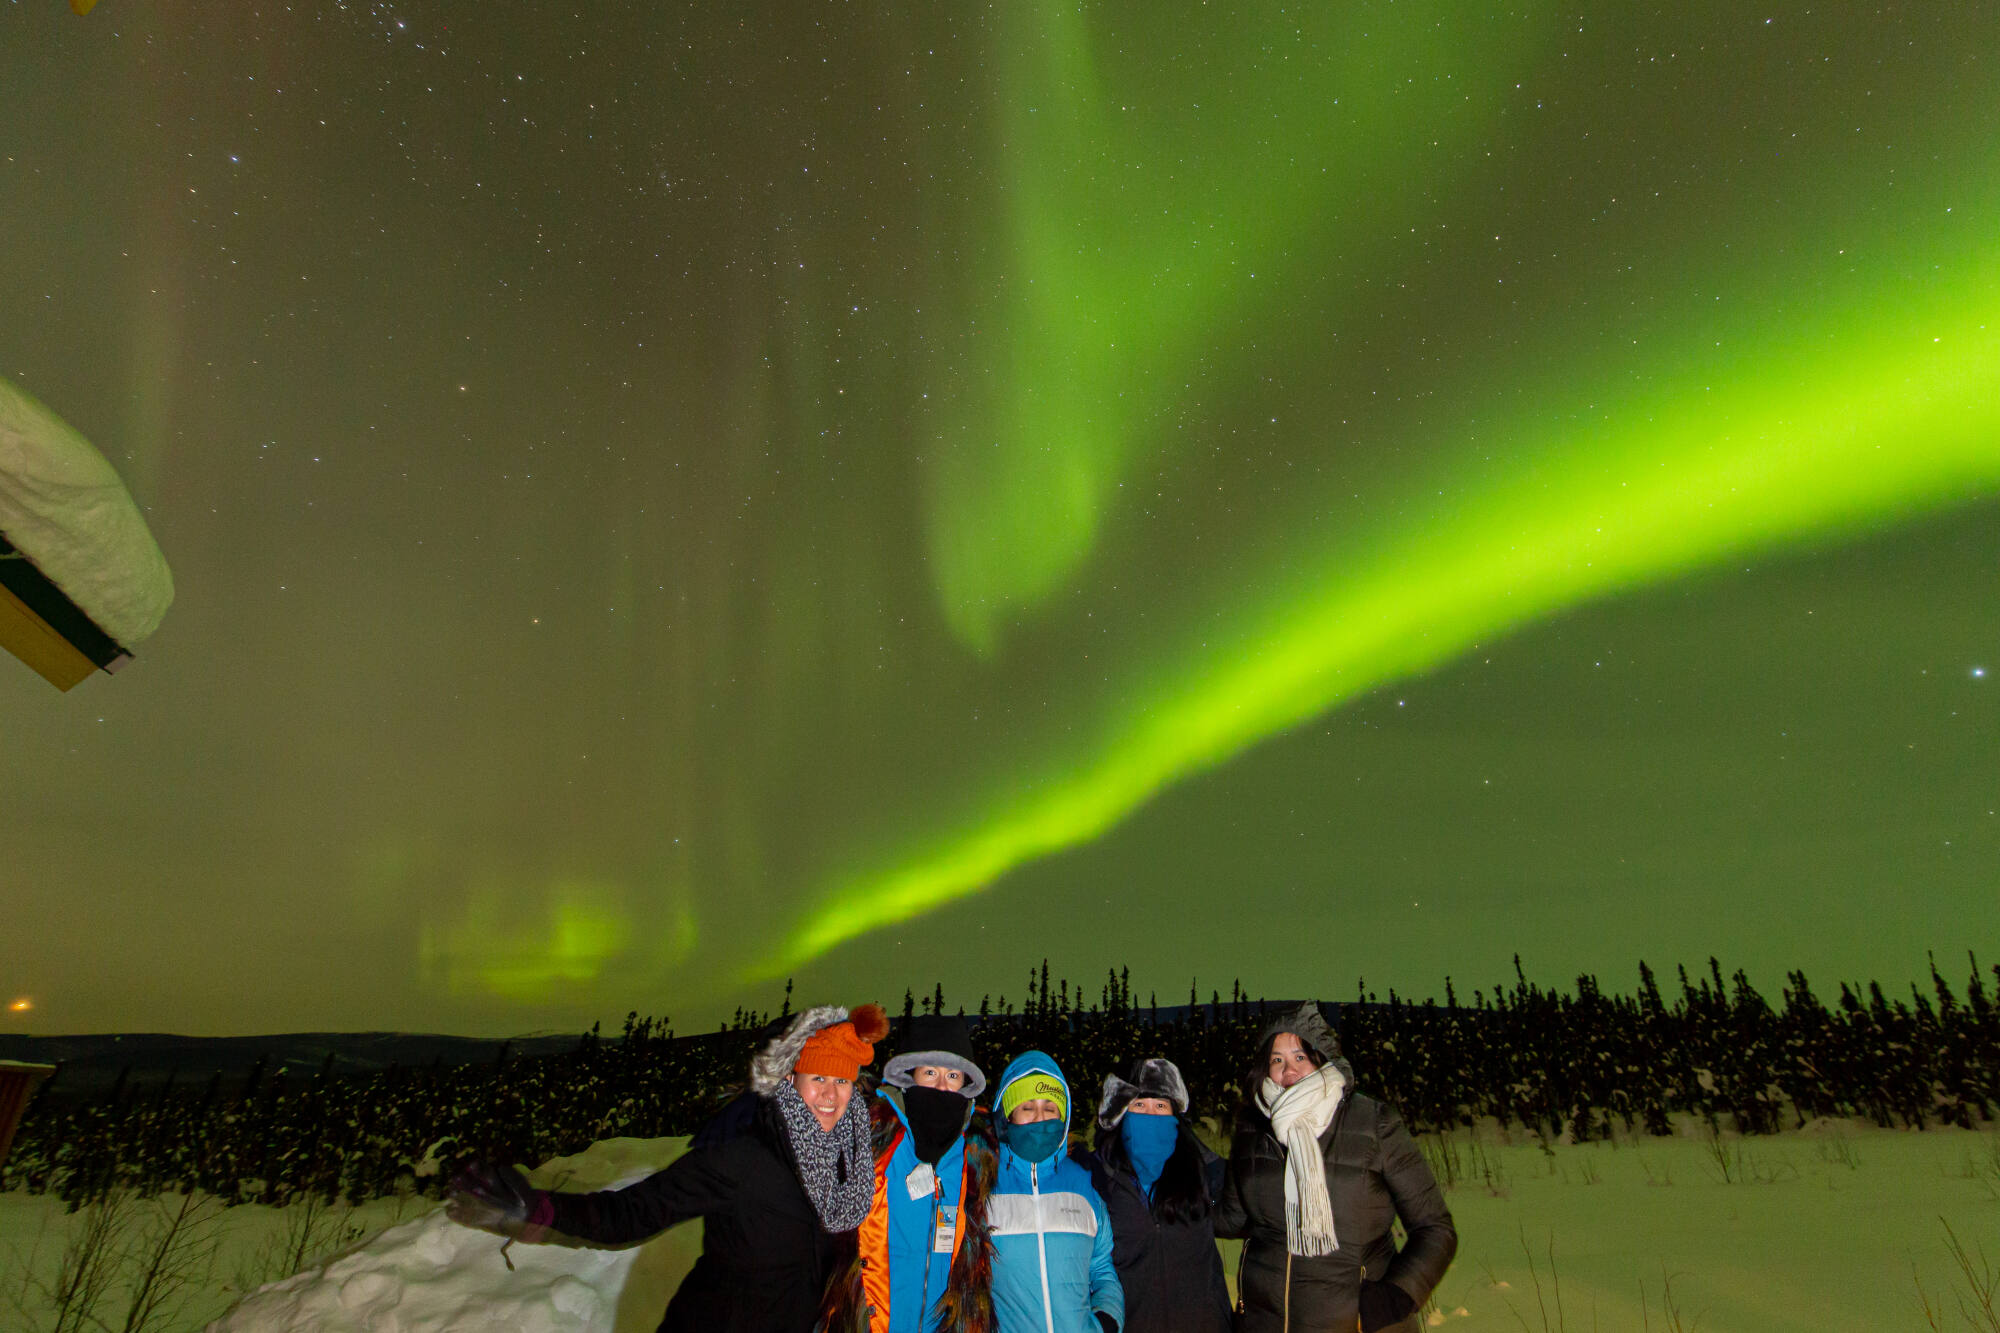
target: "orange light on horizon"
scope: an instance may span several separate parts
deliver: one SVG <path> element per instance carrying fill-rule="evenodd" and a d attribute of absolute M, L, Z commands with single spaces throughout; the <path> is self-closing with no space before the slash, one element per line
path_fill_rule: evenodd
<path fill-rule="evenodd" d="M 27 1012 L 34 1007 L 32 1001 L 28 998 L 24 997 L 15 1000 L 8 1007 L 11 1012 Z"/>

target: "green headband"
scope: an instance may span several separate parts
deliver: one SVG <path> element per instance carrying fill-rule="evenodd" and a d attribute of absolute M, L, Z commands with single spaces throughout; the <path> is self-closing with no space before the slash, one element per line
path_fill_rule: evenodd
<path fill-rule="evenodd" d="M 1055 1076 L 1034 1070 L 1016 1079 L 1004 1089 L 1001 1099 L 1001 1114 L 1003 1118 L 1011 1118 L 1013 1111 L 1025 1102 L 1037 1099 L 1046 1099 L 1054 1102 L 1064 1120 L 1068 1118 L 1067 1097 L 1062 1082 Z"/>

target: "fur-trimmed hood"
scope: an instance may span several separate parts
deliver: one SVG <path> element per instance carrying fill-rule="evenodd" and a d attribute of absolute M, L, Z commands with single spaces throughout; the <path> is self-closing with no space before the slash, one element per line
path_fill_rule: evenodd
<path fill-rule="evenodd" d="M 752 1059 L 749 1072 L 749 1088 L 760 1096 L 769 1097 L 792 1072 L 808 1040 L 821 1030 L 853 1018 L 862 1041 L 879 1041 L 887 1032 L 886 1018 L 880 1006 L 860 1005 L 854 1012 L 842 1006 L 816 1006 L 800 1012 L 784 1031 L 761 1048 Z"/>
<path fill-rule="evenodd" d="M 939 1015 L 914 1015 L 904 1021 L 899 1051 L 885 1063 L 882 1082 L 902 1089 L 913 1086 L 912 1070 L 925 1065 L 961 1071 L 966 1077 L 961 1091 L 969 1099 L 976 1099 L 986 1088 L 986 1077 L 973 1058 L 969 1027 L 963 1017 Z"/>

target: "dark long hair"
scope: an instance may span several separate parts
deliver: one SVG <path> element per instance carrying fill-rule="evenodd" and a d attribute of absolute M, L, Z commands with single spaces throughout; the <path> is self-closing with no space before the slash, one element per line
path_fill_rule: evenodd
<path fill-rule="evenodd" d="M 1259 1044 L 1252 1062 L 1245 1071 L 1239 1090 L 1239 1100 L 1236 1121 L 1237 1132 L 1260 1131 L 1268 1127 L 1269 1119 L 1257 1102 L 1262 1083 L 1269 1075 L 1269 1061 L 1276 1039 L 1290 1029 L 1280 1029 L 1271 1033 Z M 1312 1044 L 1294 1032 L 1315 1070 L 1325 1065 L 1326 1057 Z"/>
<path fill-rule="evenodd" d="M 1153 1219 L 1165 1225 L 1202 1221 L 1211 1210 L 1208 1175 L 1201 1146 L 1185 1120 L 1176 1112 L 1177 1139 L 1175 1148 L 1165 1164 L 1148 1200 Z M 1099 1129 L 1096 1136 L 1096 1152 L 1113 1173 L 1136 1175 L 1119 1128 Z"/>

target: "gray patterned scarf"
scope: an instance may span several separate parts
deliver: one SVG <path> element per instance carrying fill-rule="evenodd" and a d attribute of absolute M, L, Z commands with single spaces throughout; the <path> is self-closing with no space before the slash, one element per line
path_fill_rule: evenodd
<path fill-rule="evenodd" d="M 830 1233 L 844 1232 L 859 1226 L 869 1212 L 874 1182 L 866 1095 L 857 1087 L 840 1119 L 830 1131 L 822 1130 L 816 1117 L 788 1079 L 778 1084 L 772 1095 L 783 1119 L 799 1178 L 823 1226 Z"/>

